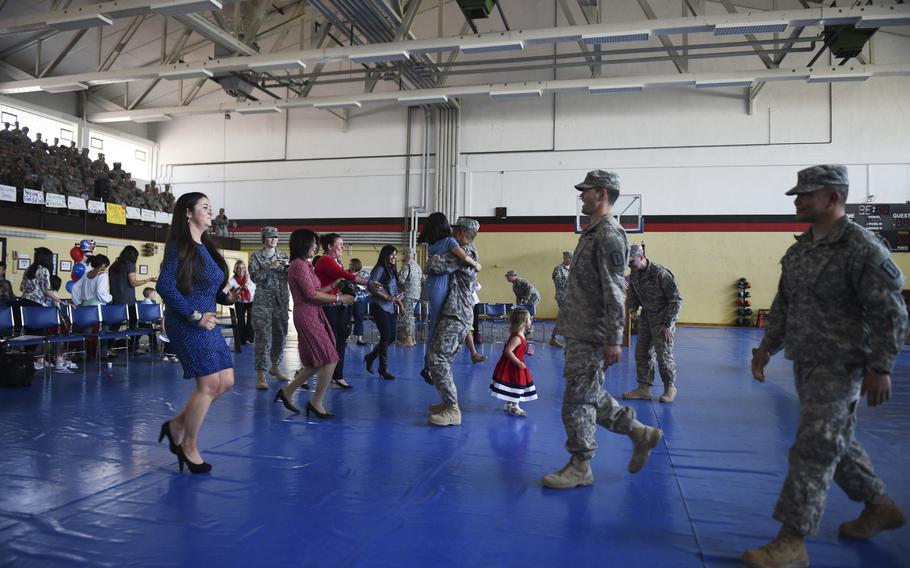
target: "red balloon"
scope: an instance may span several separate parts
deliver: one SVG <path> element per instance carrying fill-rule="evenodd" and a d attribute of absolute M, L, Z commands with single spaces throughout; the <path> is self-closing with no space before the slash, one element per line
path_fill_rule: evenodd
<path fill-rule="evenodd" d="M 74 273 L 71 273 L 71 280 L 74 282 L 79 280 L 81 278 Z"/>
<path fill-rule="evenodd" d="M 78 263 L 83 261 L 84 255 L 79 246 L 74 246 L 70 251 L 70 255 L 73 261 Z"/>

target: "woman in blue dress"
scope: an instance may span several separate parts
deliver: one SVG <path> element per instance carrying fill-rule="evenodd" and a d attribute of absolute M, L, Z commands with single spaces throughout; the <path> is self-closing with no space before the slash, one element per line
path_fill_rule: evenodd
<path fill-rule="evenodd" d="M 181 196 L 176 202 L 161 269 L 156 288 L 166 307 L 165 324 L 171 346 L 182 364 L 185 378 L 196 378 L 196 387 L 181 413 L 162 425 L 159 440 L 167 437 L 171 451 L 177 455 L 180 471 L 185 464 L 193 474 L 211 471 L 212 466 L 203 460 L 197 445 L 201 425 L 211 404 L 232 388 L 234 382 L 233 361 L 227 344 L 217 327 L 216 297 L 224 303 L 233 303 L 223 293 L 229 274 L 226 262 L 207 233 L 212 224 L 212 211 L 207 197 L 203 193 L 193 192 Z"/>

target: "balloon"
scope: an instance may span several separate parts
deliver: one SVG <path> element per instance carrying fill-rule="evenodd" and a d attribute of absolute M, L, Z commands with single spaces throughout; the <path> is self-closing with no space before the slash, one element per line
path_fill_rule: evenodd
<path fill-rule="evenodd" d="M 81 278 L 74 273 L 71 273 L 71 281 L 74 282 L 79 280 Z"/>
<path fill-rule="evenodd" d="M 87 239 L 84 239 L 80 241 L 80 247 L 83 252 L 89 252 L 93 249 L 93 244 L 91 240 Z"/>
<path fill-rule="evenodd" d="M 71 280 L 71 281 L 66 282 L 65 287 L 67 292 L 71 294 L 75 284 L 75 281 Z"/>
<path fill-rule="evenodd" d="M 80 264 L 84 258 L 84 254 L 79 246 L 74 246 L 70 251 L 70 255 L 73 261 Z"/>
<path fill-rule="evenodd" d="M 72 274 L 76 276 L 76 279 L 78 279 L 85 275 L 86 269 L 85 265 L 81 263 L 78 263 L 73 266 L 72 270 Z"/>

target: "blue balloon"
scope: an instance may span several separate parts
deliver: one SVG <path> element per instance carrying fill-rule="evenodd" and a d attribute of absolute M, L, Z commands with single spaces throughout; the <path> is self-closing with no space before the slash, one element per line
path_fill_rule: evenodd
<path fill-rule="evenodd" d="M 74 275 L 75 275 L 79 278 L 83 277 L 86 271 L 85 265 L 81 263 L 78 263 L 73 266 L 72 270 Z"/>
<path fill-rule="evenodd" d="M 75 284 L 75 282 L 71 280 L 66 282 L 65 287 L 67 292 L 71 294 Z"/>

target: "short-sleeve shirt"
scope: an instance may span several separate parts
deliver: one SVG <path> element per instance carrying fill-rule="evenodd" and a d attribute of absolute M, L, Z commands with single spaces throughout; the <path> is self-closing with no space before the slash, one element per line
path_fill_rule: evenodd
<path fill-rule="evenodd" d="M 122 262 L 122 270 L 114 271 L 109 271 L 110 289 L 113 304 L 130 304 L 136 302 L 136 295 L 135 288 L 129 284 L 129 273 L 136 273 L 136 266 L 134 262 Z"/>

